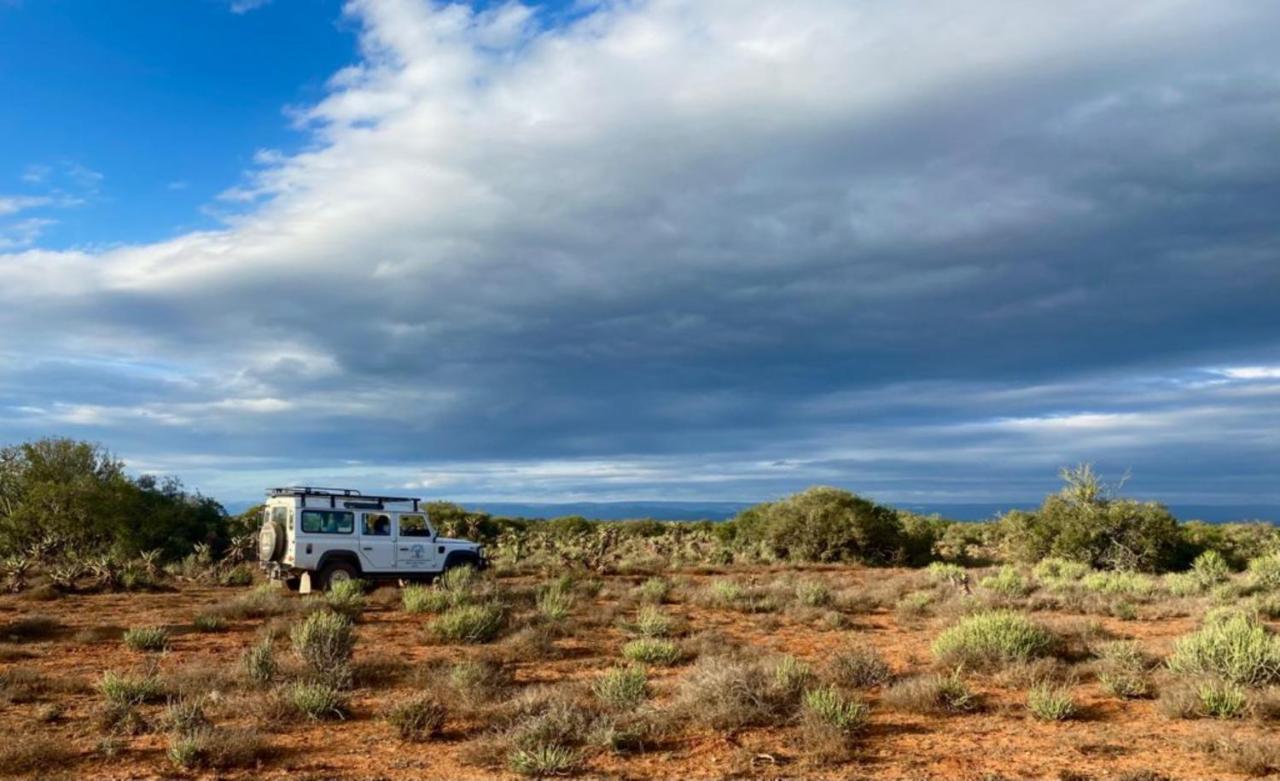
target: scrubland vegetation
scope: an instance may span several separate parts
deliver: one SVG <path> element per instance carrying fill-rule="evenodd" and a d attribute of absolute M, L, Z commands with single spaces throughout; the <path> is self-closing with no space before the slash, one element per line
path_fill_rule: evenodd
<path fill-rule="evenodd" d="M 492 518 L 447 505 L 431 507 L 444 532 L 485 540 L 496 564 L 491 571 L 452 570 L 434 583 L 376 587 L 359 581 L 304 598 L 260 581 L 224 516 L 187 550 L 124 544 L 110 534 L 52 537 L 67 517 L 28 533 L 45 491 L 32 455 L 5 454 L 0 523 L 7 553 L 0 612 L 0 775 L 129 778 L 138 776 L 467 778 L 577 775 L 603 777 L 1232 778 L 1280 772 L 1275 736 L 1280 723 L 1280 543 L 1270 525 L 1179 525 L 1161 507 L 1111 496 L 1087 468 L 1070 471 L 1065 488 L 1034 513 L 1015 513 L 988 524 L 954 524 L 881 507 L 836 489 L 820 488 L 749 510 L 730 523 L 591 523 L 578 518 L 539 522 Z M 51 453 L 83 465 L 83 452 L 55 442 Z M 77 512 L 74 497 L 45 510 Z"/>

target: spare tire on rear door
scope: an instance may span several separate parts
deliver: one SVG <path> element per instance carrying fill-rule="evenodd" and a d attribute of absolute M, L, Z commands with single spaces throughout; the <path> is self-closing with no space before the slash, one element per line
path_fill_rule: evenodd
<path fill-rule="evenodd" d="M 282 555 L 285 542 L 285 530 L 282 522 L 269 516 L 265 520 L 259 533 L 258 546 L 258 553 L 260 561 L 275 561 Z"/>

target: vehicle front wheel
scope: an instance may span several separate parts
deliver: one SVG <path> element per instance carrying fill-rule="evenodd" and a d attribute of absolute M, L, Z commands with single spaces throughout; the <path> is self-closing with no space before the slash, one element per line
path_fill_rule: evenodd
<path fill-rule="evenodd" d="M 353 580 L 359 578 L 359 572 L 355 566 L 346 561 L 339 560 L 326 564 L 318 574 L 317 585 L 320 590 L 327 590 L 337 583 Z"/>

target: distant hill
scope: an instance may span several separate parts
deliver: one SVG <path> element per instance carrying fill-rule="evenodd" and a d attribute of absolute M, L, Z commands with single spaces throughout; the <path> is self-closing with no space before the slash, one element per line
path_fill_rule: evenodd
<path fill-rule="evenodd" d="M 467 508 L 509 517 L 546 518 L 576 515 L 598 520 L 619 520 L 645 518 L 660 520 L 725 520 L 755 503 L 720 501 L 651 501 L 617 502 L 532 503 L 475 501 L 458 503 Z M 1280 505 L 1170 505 L 1170 510 L 1181 520 L 1199 520 L 1216 523 L 1246 520 L 1261 520 L 1280 523 Z M 936 514 L 949 519 L 967 521 L 989 520 L 1012 509 L 1033 509 L 1037 503 L 907 503 L 893 505 L 899 508 L 926 515 Z M 224 504 L 229 513 L 240 513 L 257 502 L 251 501 L 231 501 Z"/>

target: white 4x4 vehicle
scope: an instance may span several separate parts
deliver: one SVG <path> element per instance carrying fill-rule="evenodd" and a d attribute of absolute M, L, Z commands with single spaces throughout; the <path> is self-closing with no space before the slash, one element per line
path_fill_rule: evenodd
<path fill-rule="evenodd" d="M 334 583 L 352 579 L 429 579 L 454 566 L 470 566 L 480 569 L 487 565 L 481 544 L 438 536 L 418 498 L 364 495 L 355 490 L 300 487 L 269 489 L 258 542 L 260 564 L 272 578 L 299 584 L 304 592 L 315 588 L 326 589 Z"/>

